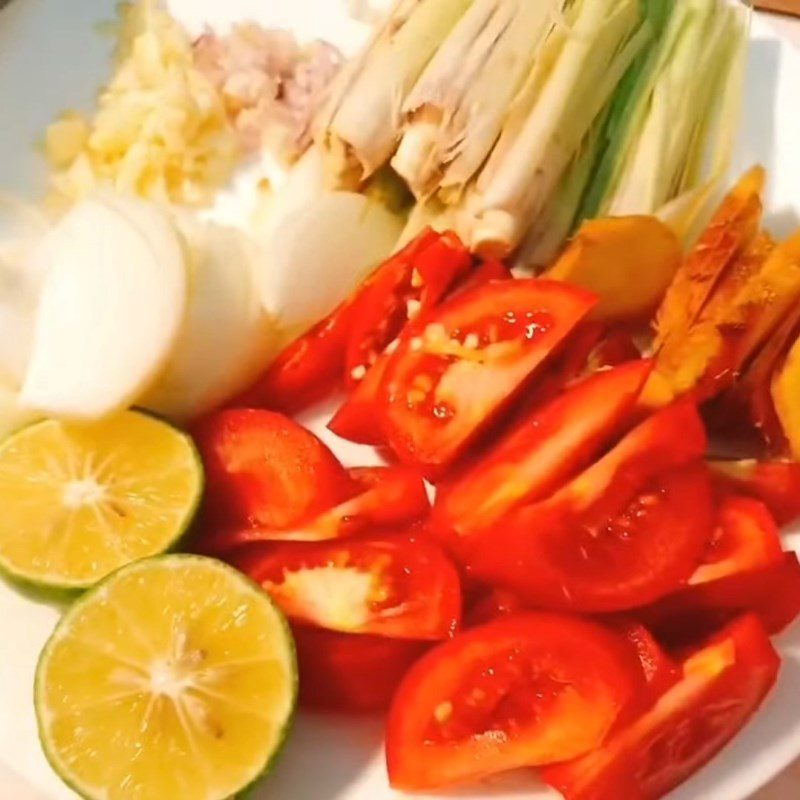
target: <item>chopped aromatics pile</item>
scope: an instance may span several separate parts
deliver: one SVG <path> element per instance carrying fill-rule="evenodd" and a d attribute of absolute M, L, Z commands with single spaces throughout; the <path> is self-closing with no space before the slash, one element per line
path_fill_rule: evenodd
<path fill-rule="evenodd" d="M 238 140 L 217 89 L 195 65 L 191 42 L 185 30 L 163 10 L 148 0 L 137 4 L 124 4 L 121 8 L 121 29 L 114 77 L 99 97 L 97 113 L 91 121 L 71 112 L 48 127 L 45 145 L 49 162 L 57 171 L 52 179 L 52 202 L 60 208 L 86 196 L 100 184 L 110 184 L 119 191 L 158 200 L 196 205 L 211 202 L 214 192 L 227 182 L 240 158 Z"/>
<path fill-rule="evenodd" d="M 222 36 L 208 30 L 194 42 L 194 47 L 197 66 L 221 94 L 225 107 L 246 152 L 257 151 L 266 141 L 277 154 L 294 161 L 311 143 L 311 123 L 325 97 L 329 85 L 340 69 L 342 57 L 339 51 L 327 42 L 317 41 L 303 48 L 289 31 L 267 30 L 252 22 L 236 24 L 229 34 Z"/>

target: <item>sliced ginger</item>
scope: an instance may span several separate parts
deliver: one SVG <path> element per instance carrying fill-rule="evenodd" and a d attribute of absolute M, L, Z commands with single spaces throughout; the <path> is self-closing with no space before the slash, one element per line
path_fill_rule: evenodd
<path fill-rule="evenodd" d="M 680 243 L 674 233 L 657 218 L 645 216 L 629 216 L 594 220 L 584 223 L 564 253 L 550 270 L 547 277 L 572 283 L 596 293 L 601 299 L 593 312 L 593 318 L 600 321 L 626 322 L 646 319 L 653 312 L 681 264 L 682 254 Z"/>
<path fill-rule="evenodd" d="M 681 339 L 698 319 L 721 279 L 729 269 L 749 247 L 759 232 L 763 207 L 762 197 L 765 181 L 765 173 L 762 167 L 754 167 L 744 175 L 723 202 L 692 252 L 680 267 L 657 314 L 655 345 L 659 351 L 670 338 Z"/>

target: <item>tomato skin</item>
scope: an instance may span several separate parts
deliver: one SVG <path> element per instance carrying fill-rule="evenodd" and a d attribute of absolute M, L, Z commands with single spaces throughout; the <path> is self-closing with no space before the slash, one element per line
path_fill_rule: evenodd
<path fill-rule="evenodd" d="M 629 646 L 603 626 L 580 618 L 536 612 L 513 615 L 473 629 L 427 653 L 406 675 L 395 697 L 387 725 L 386 752 L 390 783 L 396 789 L 410 791 L 431 790 L 480 779 L 500 771 L 567 759 L 569 753 L 585 753 L 600 744 L 624 709 L 644 690 L 640 667 Z"/>
<path fill-rule="evenodd" d="M 416 472 L 403 467 L 363 467 L 346 470 L 350 490 L 342 501 L 326 508 L 310 518 L 304 518 L 292 525 L 277 527 L 266 525 L 218 525 L 207 532 L 203 540 L 204 552 L 210 555 L 226 553 L 236 548 L 260 542 L 291 541 L 302 542 L 317 542 L 352 536 L 367 530 L 405 527 L 427 515 L 430 505 L 424 481 Z"/>
<path fill-rule="evenodd" d="M 344 403 L 334 414 L 327 427 L 338 436 L 349 441 L 378 447 L 384 444 L 384 438 L 382 420 L 383 409 L 379 399 L 384 378 L 391 356 L 387 353 L 383 353 L 377 359 L 361 381 L 353 387 Z"/>
<path fill-rule="evenodd" d="M 353 482 L 331 451 L 314 435 L 287 417 L 275 412 L 249 409 L 232 409 L 215 413 L 200 421 L 193 431 L 206 471 L 205 515 L 210 524 L 248 527 L 263 526 L 275 529 L 284 529 L 300 524 L 352 495 L 356 491 Z"/>
<path fill-rule="evenodd" d="M 292 543 L 253 548 L 234 561 L 235 565 L 268 592 L 290 620 L 297 624 L 320 627 L 345 633 L 379 635 L 384 637 L 417 640 L 437 640 L 450 638 L 460 626 L 462 601 L 459 575 L 454 566 L 433 542 L 395 535 L 317 543 Z M 353 593 L 365 591 L 362 603 Z"/>
<path fill-rule="evenodd" d="M 738 615 L 749 612 L 757 615 L 768 632 L 772 635 L 779 633 L 800 616 L 800 563 L 795 553 L 785 553 L 779 563 L 770 566 L 734 574 L 702 584 L 695 584 L 638 611 L 637 615 L 663 640 L 674 646 L 682 646 L 706 636 Z"/>
<path fill-rule="evenodd" d="M 360 370 L 369 370 L 390 343 L 398 336 L 405 325 L 417 314 L 424 315 L 441 300 L 458 278 L 469 270 L 471 263 L 469 251 L 453 232 L 438 234 L 427 228 L 412 242 L 382 265 L 356 295 L 353 307 L 353 320 L 345 357 L 345 383 L 350 388 L 358 385 L 360 379 L 356 377 Z M 418 303 L 416 314 L 408 309 L 409 301 Z"/>
<path fill-rule="evenodd" d="M 636 361 L 613 370 L 596 374 L 578 383 L 543 407 L 536 410 L 515 427 L 472 468 L 439 492 L 434 508 L 434 525 L 455 535 L 456 540 L 491 527 L 516 506 L 547 497 L 599 453 L 620 430 L 621 425 L 629 416 L 652 369 L 652 362 Z"/>
<path fill-rule="evenodd" d="M 650 706 L 654 702 L 679 680 L 679 667 L 656 640 L 650 631 L 643 625 L 632 618 L 621 618 L 611 622 L 612 627 L 632 646 L 639 660 L 647 686 L 646 700 L 645 707 Z"/>
<path fill-rule="evenodd" d="M 703 560 L 689 580 L 690 585 L 702 584 L 737 573 L 771 566 L 780 562 L 783 556 L 782 545 L 776 523 L 766 506 L 759 501 L 744 497 L 730 496 L 723 498 L 717 513 L 716 529 Z"/>
<path fill-rule="evenodd" d="M 373 636 L 343 633 L 294 624 L 293 629 L 297 652 L 299 672 L 299 699 L 301 706 L 319 711 L 367 714 L 383 712 L 389 707 L 398 685 L 412 664 L 430 647 L 430 643 Z"/>
<path fill-rule="evenodd" d="M 738 620 L 683 664 L 681 680 L 661 697 L 653 708 L 629 726 L 614 735 L 596 751 L 569 763 L 545 768 L 541 777 L 570 800 L 658 800 L 711 760 L 742 728 L 761 704 L 776 681 L 780 660 L 757 619 L 749 615 Z"/>
<path fill-rule="evenodd" d="M 771 511 L 779 525 L 786 525 L 800 518 L 800 463 L 785 461 L 760 462 L 753 460 L 746 461 L 714 461 L 709 463 L 715 480 L 724 492 L 744 494 L 762 501 Z"/>
<path fill-rule="evenodd" d="M 533 373 L 592 307 L 596 298 L 585 292 L 553 281 L 533 280 L 496 281 L 453 297 L 427 318 L 420 335 L 401 342 L 390 363 L 384 381 L 386 409 L 385 422 L 386 440 L 401 461 L 435 475 L 451 465 L 528 383 Z"/>
<path fill-rule="evenodd" d="M 232 408 L 267 408 L 289 414 L 295 414 L 321 401 L 336 389 L 341 382 L 344 365 L 344 355 L 354 318 L 353 314 L 354 308 L 352 300 L 346 300 L 330 314 L 284 348 L 261 376 L 244 392 L 227 405 Z"/>
<path fill-rule="evenodd" d="M 380 354 L 361 380 L 353 383 L 347 399 L 333 417 L 327 427 L 337 435 L 350 441 L 376 446 L 385 445 L 382 420 L 385 409 L 382 401 L 384 380 L 392 355 L 385 351 Z M 493 280 L 512 279 L 511 274 L 501 262 L 489 261 L 481 264 L 469 273 L 463 281 L 458 284 L 455 291 L 460 292 L 479 287 Z M 412 337 L 441 298 L 437 295 L 427 296 L 418 316 L 413 321 L 409 321 L 399 334 L 399 339 Z"/>
<path fill-rule="evenodd" d="M 492 589 L 479 594 L 469 605 L 466 613 L 465 622 L 465 627 L 475 627 L 495 620 L 507 616 L 527 610 L 525 605 L 514 593 L 500 589 Z"/>
<path fill-rule="evenodd" d="M 705 449 L 705 431 L 694 407 L 681 403 L 658 412 L 628 433 L 616 447 L 546 500 L 525 505 L 501 520 L 493 529 L 471 537 L 462 554 L 468 573 L 475 580 L 516 592 L 523 601 L 537 607 L 584 612 L 627 611 L 665 596 L 685 584 L 702 557 L 713 530 L 713 508 L 710 481 L 706 467 L 698 460 Z"/>
<path fill-rule="evenodd" d="M 644 487 L 620 513 L 611 516 L 587 517 L 566 515 L 536 503 L 516 515 L 505 530 L 482 537 L 481 545 L 470 553 L 467 570 L 476 578 L 516 592 L 526 602 L 537 607 L 584 613 L 624 611 L 642 606 L 674 591 L 689 579 L 707 544 L 712 528 L 713 519 L 710 487 L 703 466 L 699 463 L 663 473 Z"/>
<path fill-rule="evenodd" d="M 513 280 L 513 276 L 511 272 L 503 262 L 493 259 L 488 259 L 479 264 L 460 282 L 455 287 L 452 294 L 467 292 L 493 281 L 498 281 Z"/>

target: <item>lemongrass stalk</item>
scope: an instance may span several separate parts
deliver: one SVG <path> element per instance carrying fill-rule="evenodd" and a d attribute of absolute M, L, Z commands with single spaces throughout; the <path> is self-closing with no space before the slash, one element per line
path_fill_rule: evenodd
<path fill-rule="evenodd" d="M 688 0 L 673 4 L 664 24 L 664 32 L 647 69 L 643 70 L 638 84 L 617 110 L 608 134 L 606 150 L 584 202 L 581 217 L 634 213 L 656 213 L 675 220 L 678 235 L 686 237 L 704 215 L 729 164 L 742 95 L 747 12 L 722 0 Z M 666 0 L 649 0 L 652 7 Z"/>
<path fill-rule="evenodd" d="M 321 114 L 317 135 L 325 151 L 327 182 L 338 188 L 354 188 L 388 162 L 400 137 L 402 104 L 430 59 L 470 5 L 473 0 L 396 0 L 385 21 L 359 56 L 350 63 L 335 86 L 328 104 Z"/>
<path fill-rule="evenodd" d="M 583 195 L 597 161 L 601 138 L 601 131 L 605 121 L 602 117 L 594 125 L 559 184 L 557 189 L 535 221 L 525 238 L 515 258 L 515 266 L 526 271 L 540 272 L 555 261 L 573 231 Z"/>
<path fill-rule="evenodd" d="M 503 148 L 503 136 L 466 202 L 462 226 L 474 251 L 504 257 L 518 246 L 534 219 L 543 209 L 591 126 L 604 109 L 626 71 L 651 38 L 651 28 L 643 22 L 638 0 L 576 0 L 574 22 L 551 70 L 518 134 Z"/>
<path fill-rule="evenodd" d="M 417 197 L 427 197 L 442 185 L 463 188 L 480 168 L 498 137 L 508 108 L 530 70 L 540 43 L 565 0 L 476 0 L 429 64 L 404 104 L 405 132 L 392 162 L 396 171 L 403 176 Z"/>

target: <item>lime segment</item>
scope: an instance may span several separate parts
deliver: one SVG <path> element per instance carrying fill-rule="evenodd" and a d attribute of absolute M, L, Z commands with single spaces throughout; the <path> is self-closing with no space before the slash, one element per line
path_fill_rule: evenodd
<path fill-rule="evenodd" d="M 136 412 L 125 412 L 108 420 L 87 426 L 75 426 L 50 419 L 23 429 L 0 443 L 0 566 L 13 577 L 46 587 L 83 589 L 89 587 L 114 570 L 134 560 L 163 552 L 171 547 L 190 524 L 201 496 L 203 479 L 200 461 L 189 437 L 155 418 Z"/>
<path fill-rule="evenodd" d="M 54 770 L 83 797 L 109 800 L 222 800 L 235 794 L 265 773 L 284 738 L 295 706 L 297 681 L 294 647 L 284 618 L 261 589 L 226 564 L 198 556 L 170 555 L 139 561 L 117 572 L 79 600 L 62 619 L 42 653 L 37 670 L 35 700 L 42 746 Z"/>

